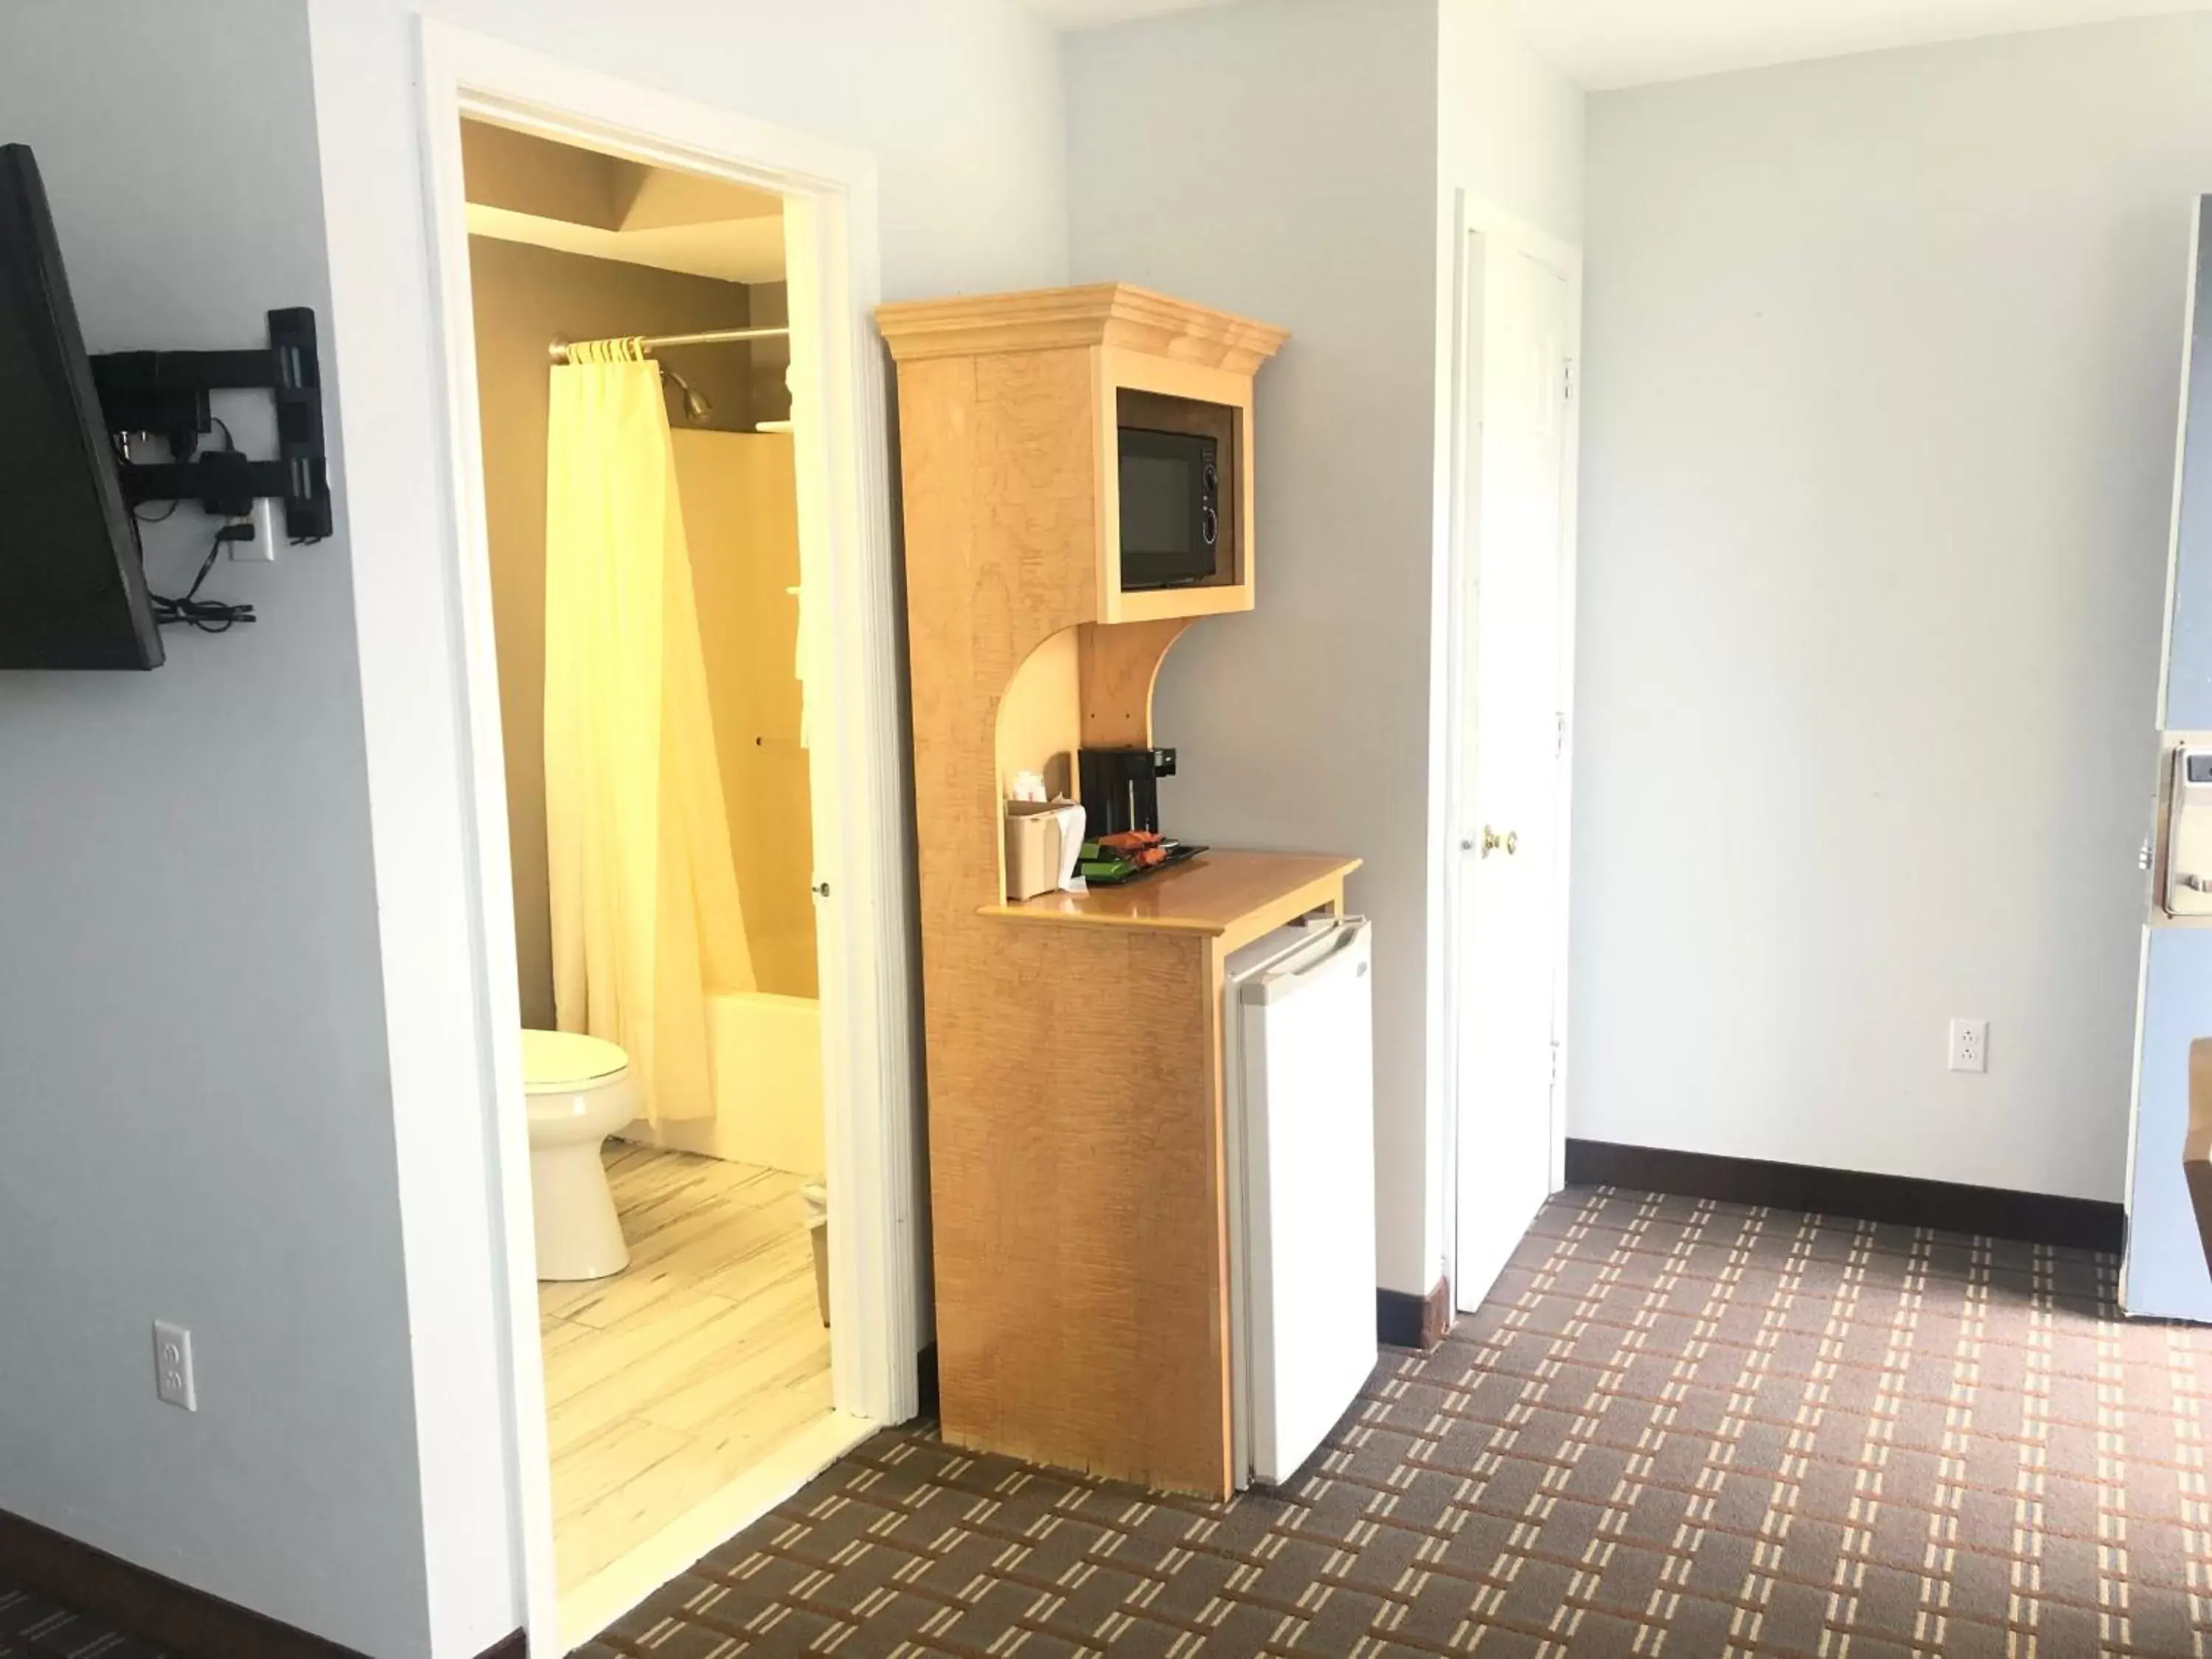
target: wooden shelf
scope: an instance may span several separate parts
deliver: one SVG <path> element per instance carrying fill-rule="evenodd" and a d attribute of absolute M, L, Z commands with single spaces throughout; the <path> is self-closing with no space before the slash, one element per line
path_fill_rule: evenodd
<path fill-rule="evenodd" d="M 1247 580 L 1233 585 L 1191 586 L 1129 592 L 1115 588 L 1109 598 L 1102 598 L 1101 606 L 1117 623 L 1192 618 L 1247 611 L 1255 609 L 1253 585 Z"/>
<path fill-rule="evenodd" d="M 1232 938 L 1240 944 L 1336 901 L 1346 877 L 1359 867 L 1360 860 L 1345 857 L 1245 851 L 1210 851 L 1179 866 L 1125 885 L 1097 888 L 1085 894 L 1053 893 L 1022 902 L 983 906 L 982 914 L 1018 921 L 1164 930 Z"/>

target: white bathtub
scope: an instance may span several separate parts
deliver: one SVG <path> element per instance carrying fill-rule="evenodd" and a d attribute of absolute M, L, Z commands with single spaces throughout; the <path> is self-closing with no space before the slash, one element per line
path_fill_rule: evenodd
<path fill-rule="evenodd" d="M 708 1000 L 708 1040 L 718 1105 L 714 1118 L 665 1124 L 657 1129 L 640 1120 L 623 1132 L 628 1139 L 817 1176 L 825 1169 L 819 1003 L 816 1000 L 763 993 L 713 994 Z"/>

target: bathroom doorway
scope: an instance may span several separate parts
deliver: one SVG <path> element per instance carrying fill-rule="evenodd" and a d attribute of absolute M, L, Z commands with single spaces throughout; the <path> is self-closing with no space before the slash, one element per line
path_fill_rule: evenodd
<path fill-rule="evenodd" d="M 882 466 L 855 416 L 882 395 L 854 276 L 872 281 L 866 163 L 476 39 L 425 26 L 434 180 L 477 734 L 495 734 L 496 769 L 477 756 L 489 1005 L 515 1011 L 497 1139 L 506 1195 L 518 1472 L 533 1649 L 575 1646 L 879 1425 L 914 1414 L 919 1297 L 901 848 L 886 807 L 896 796 L 887 524 L 872 523 L 862 482 Z M 778 170 L 796 147 L 831 166 Z"/>
<path fill-rule="evenodd" d="M 466 118 L 462 138 L 494 629 L 498 659 L 557 1571 L 568 1627 L 661 1581 L 665 1562 L 635 1554 L 831 1413 L 821 1043 L 800 630 L 800 579 L 780 197 Z M 611 726 L 611 708 L 640 693 L 641 654 L 660 715 Z M 642 381 L 654 406 L 623 408 L 586 380 L 609 375 Z M 616 611 L 658 586 L 666 617 L 627 633 Z M 694 784 L 715 805 L 704 849 L 677 796 Z M 585 478 L 626 446 L 643 477 Z M 685 871 L 666 849 L 678 838 L 715 869 Z M 672 877 L 702 891 L 696 903 L 664 890 Z M 544 1033 L 589 1034 L 601 1047 L 544 1040 Z M 547 1181 L 554 1159 L 584 1166 Z M 619 361 L 573 362 L 594 349 Z"/>

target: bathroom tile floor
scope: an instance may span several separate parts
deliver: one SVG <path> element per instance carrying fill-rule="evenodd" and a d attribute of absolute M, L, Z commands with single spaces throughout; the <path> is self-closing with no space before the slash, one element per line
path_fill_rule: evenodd
<path fill-rule="evenodd" d="M 797 1175 L 611 1140 L 605 1157 L 632 1262 L 623 1274 L 600 1281 L 539 1285 L 555 1512 L 557 1574 L 565 1610 L 571 1595 L 620 1563 L 831 1411 L 829 1334 L 818 1315 L 811 1255 Z"/>

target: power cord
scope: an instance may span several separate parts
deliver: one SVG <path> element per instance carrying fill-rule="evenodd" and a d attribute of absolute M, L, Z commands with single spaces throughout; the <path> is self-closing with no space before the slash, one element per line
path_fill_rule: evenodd
<path fill-rule="evenodd" d="M 161 513 L 150 515 L 135 506 L 130 509 L 134 519 L 140 524 L 161 524 L 173 518 L 183 501 L 180 498 L 170 500 Z M 221 427 L 225 453 L 236 453 L 237 447 L 234 435 L 227 422 L 220 416 L 210 416 L 212 426 Z M 112 446 L 118 463 L 127 465 L 131 459 L 122 434 L 112 434 Z"/>
<path fill-rule="evenodd" d="M 253 607 L 249 604 L 199 599 L 198 593 L 225 544 L 252 541 L 255 529 L 250 520 L 225 523 L 216 530 L 205 556 L 188 591 L 179 599 L 149 593 L 149 597 L 158 623 L 164 626 L 182 623 L 205 633 L 220 634 L 240 623 L 256 621 Z"/>

